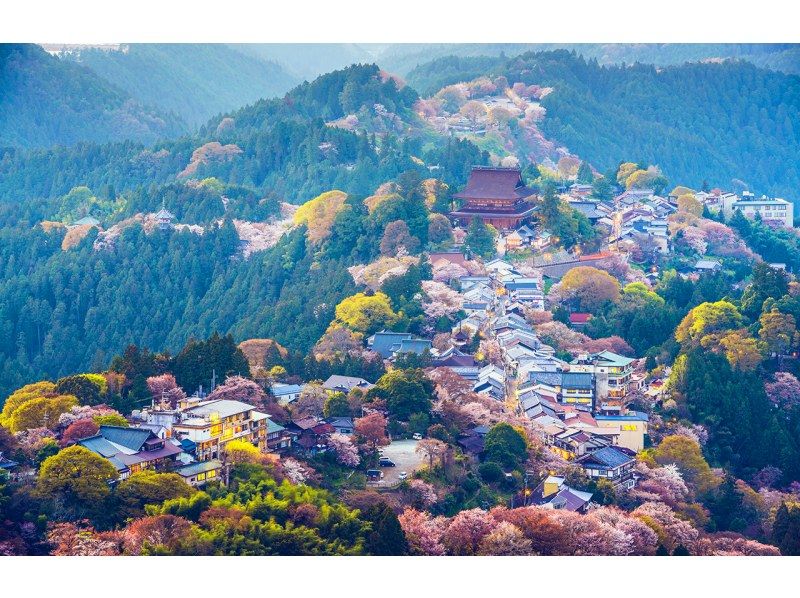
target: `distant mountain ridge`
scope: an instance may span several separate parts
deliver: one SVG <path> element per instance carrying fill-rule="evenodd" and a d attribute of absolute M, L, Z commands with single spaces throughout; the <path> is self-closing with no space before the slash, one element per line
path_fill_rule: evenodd
<path fill-rule="evenodd" d="M 123 51 L 110 51 L 98 48 L 74 49 L 64 55 L 65 59 L 75 61 L 87 67 L 144 104 L 177 114 L 192 127 L 199 126 L 218 114 L 228 112 L 261 99 L 282 96 L 302 80 L 275 62 L 267 59 L 254 57 L 226 44 L 126 44 Z"/>
<path fill-rule="evenodd" d="M 127 139 L 151 143 L 159 139 L 177 136 L 185 130 L 185 126 L 178 117 L 142 105 L 123 91 L 85 67 L 51 56 L 40 47 L 32 44 L 2 44 L 0 50 L 0 146 L 23 148 L 56 145 L 73 145 L 82 141 L 99 143 Z"/>

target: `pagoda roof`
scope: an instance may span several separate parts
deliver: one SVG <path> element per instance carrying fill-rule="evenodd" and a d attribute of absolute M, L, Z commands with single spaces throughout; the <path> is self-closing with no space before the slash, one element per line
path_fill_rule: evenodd
<path fill-rule="evenodd" d="M 523 183 L 521 176 L 521 171 L 517 168 L 507 168 L 473 167 L 466 187 L 462 192 L 454 194 L 454 198 L 467 199 L 482 199 L 519 200 L 530 196 L 535 193 Z"/>

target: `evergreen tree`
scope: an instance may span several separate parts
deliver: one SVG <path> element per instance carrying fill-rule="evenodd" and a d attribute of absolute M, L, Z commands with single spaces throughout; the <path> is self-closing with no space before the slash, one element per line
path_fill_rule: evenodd
<path fill-rule="evenodd" d="M 493 257 L 496 253 L 496 231 L 492 228 L 484 223 L 480 218 L 474 217 L 469 225 L 465 242 L 468 249 L 477 255 L 486 258 Z"/>

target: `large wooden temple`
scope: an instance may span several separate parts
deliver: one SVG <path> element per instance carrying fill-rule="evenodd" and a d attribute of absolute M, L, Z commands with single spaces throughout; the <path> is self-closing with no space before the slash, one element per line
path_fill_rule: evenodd
<path fill-rule="evenodd" d="M 522 181 L 520 168 L 473 167 L 466 188 L 459 193 L 452 195 L 456 199 L 464 200 L 464 204 L 458 209 L 450 213 L 452 219 L 465 226 L 476 217 L 500 230 L 515 229 L 529 220 L 536 206 L 532 201 L 534 194 Z"/>

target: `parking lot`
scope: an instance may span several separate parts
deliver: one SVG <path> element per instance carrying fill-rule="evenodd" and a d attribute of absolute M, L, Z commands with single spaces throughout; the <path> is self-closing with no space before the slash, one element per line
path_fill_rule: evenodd
<path fill-rule="evenodd" d="M 401 471 L 407 472 L 410 477 L 414 471 L 420 468 L 423 463 L 422 457 L 415 452 L 417 444 L 417 440 L 401 440 L 390 443 L 391 444 L 382 448 L 383 456 L 393 461 L 397 465 L 394 467 L 383 467 L 379 469 L 385 474 L 380 485 L 387 486 L 392 486 L 396 484 L 400 481 L 398 476 Z"/>

